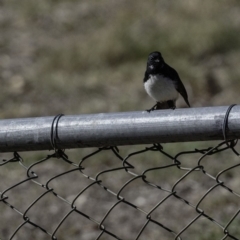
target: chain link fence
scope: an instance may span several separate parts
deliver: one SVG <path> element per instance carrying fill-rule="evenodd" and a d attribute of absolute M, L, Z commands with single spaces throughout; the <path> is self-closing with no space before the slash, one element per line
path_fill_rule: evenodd
<path fill-rule="evenodd" d="M 212 141 L 204 143 L 156 143 L 148 145 L 136 145 L 125 147 L 110 146 L 93 149 L 62 150 L 55 147 L 57 136 L 52 126 L 51 137 L 51 143 L 56 150 L 52 153 L 39 151 L 34 154 L 16 152 L 1 154 L 0 171 L 0 239 L 102 239 L 212 239 L 240 239 L 240 213 L 239 175 L 240 165 L 236 139 L 227 140 L 228 117 L 231 109 L 229 107 L 222 124 L 223 141 Z"/>

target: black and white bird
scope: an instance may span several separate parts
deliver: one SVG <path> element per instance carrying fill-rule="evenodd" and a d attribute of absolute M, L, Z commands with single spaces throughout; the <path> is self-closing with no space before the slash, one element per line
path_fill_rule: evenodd
<path fill-rule="evenodd" d="M 149 96 L 154 99 L 157 103 L 153 108 L 148 111 L 155 109 L 161 109 L 161 104 L 166 102 L 169 108 L 176 109 L 176 101 L 178 97 L 179 93 L 180 93 L 188 106 L 190 107 L 186 90 L 178 74 L 175 69 L 166 64 L 160 52 L 156 51 L 149 54 L 147 63 L 147 67 L 145 72 L 144 81 L 143 79 L 145 89 Z"/>

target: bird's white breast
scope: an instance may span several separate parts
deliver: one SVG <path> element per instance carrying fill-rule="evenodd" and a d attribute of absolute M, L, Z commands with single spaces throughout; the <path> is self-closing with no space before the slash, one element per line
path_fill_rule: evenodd
<path fill-rule="evenodd" d="M 176 100 L 178 97 L 178 93 L 175 87 L 174 82 L 169 79 L 164 77 L 161 75 L 150 75 L 150 77 L 144 84 L 145 89 L 146 91 L 149 95 L 151 97 L 156 101 L 158 102 L 162 102 L 170 100 Z"/>

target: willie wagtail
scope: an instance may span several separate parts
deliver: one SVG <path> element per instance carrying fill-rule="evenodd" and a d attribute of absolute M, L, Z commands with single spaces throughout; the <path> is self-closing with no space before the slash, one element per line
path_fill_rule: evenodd
<path fill-rule="evenodd" d="M 185 88 L 178 74 L 175 69 L 166 64 L 160 52 L 156 51 L 149 54 L 147 64 L 147 68 L 145 72 L 144 81 L 143 79 L 145 89 L 149 96 L 154 99 L 158 103 L 154 107 L 149 110 L 150 111 L 154 109 L 161 109 L 161 103 L 167 102 L 168 108 L 176 109 L 176 101 L 178 97 L 178 93 L 180 93 L 189 107 L 190 107 L 188 100 L 188 96 Z"/>

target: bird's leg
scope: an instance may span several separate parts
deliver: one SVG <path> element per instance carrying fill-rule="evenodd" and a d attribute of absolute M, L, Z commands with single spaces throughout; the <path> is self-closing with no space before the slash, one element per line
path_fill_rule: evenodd
<path fill-rule="evenodd" d="M 166 109 L 173 108 L 174 105 L 172 103 L 171 107 L 170 107 L 168 102 L 156 102 L 156 104 L 150 109 L 146 111 L 150 112 L 156 110 Z"/>
<path fill-rule="evenodd" d="M 153 107 L 147 110 L 146 111 L 150 113 L 152 111 L 157 109 L 158 101 Z"/>
<path fill-rule="evenodd" d="M 166 102 L 157 102 L 156 110 L 167 109 L 169 109 L 168 103 Z"/>
<path fill-rule="evenodd" d="M 173 100 L 169 100 L 168 102 L 167 100 L 168 107 L 174 110 L 176 107 L 175 102 Z"/>
<path fill-rule="evenodd" d="M 150 112 L 156 110 L 165 109 L 169 109 L 168 103 L 166 102 L 156 102 L 156 104 L 150 109 L 146 111 Z"/>
<path fill-rule="evenodd" d="M 176 107 L 175 102 L 174 100 L 168 100 L 170 101 L 162 102 L 158 102 L 150 109 L 146 111 L 149 112 L 156 110 L 167 109 L 173 109 L 173 111 Z"/>

